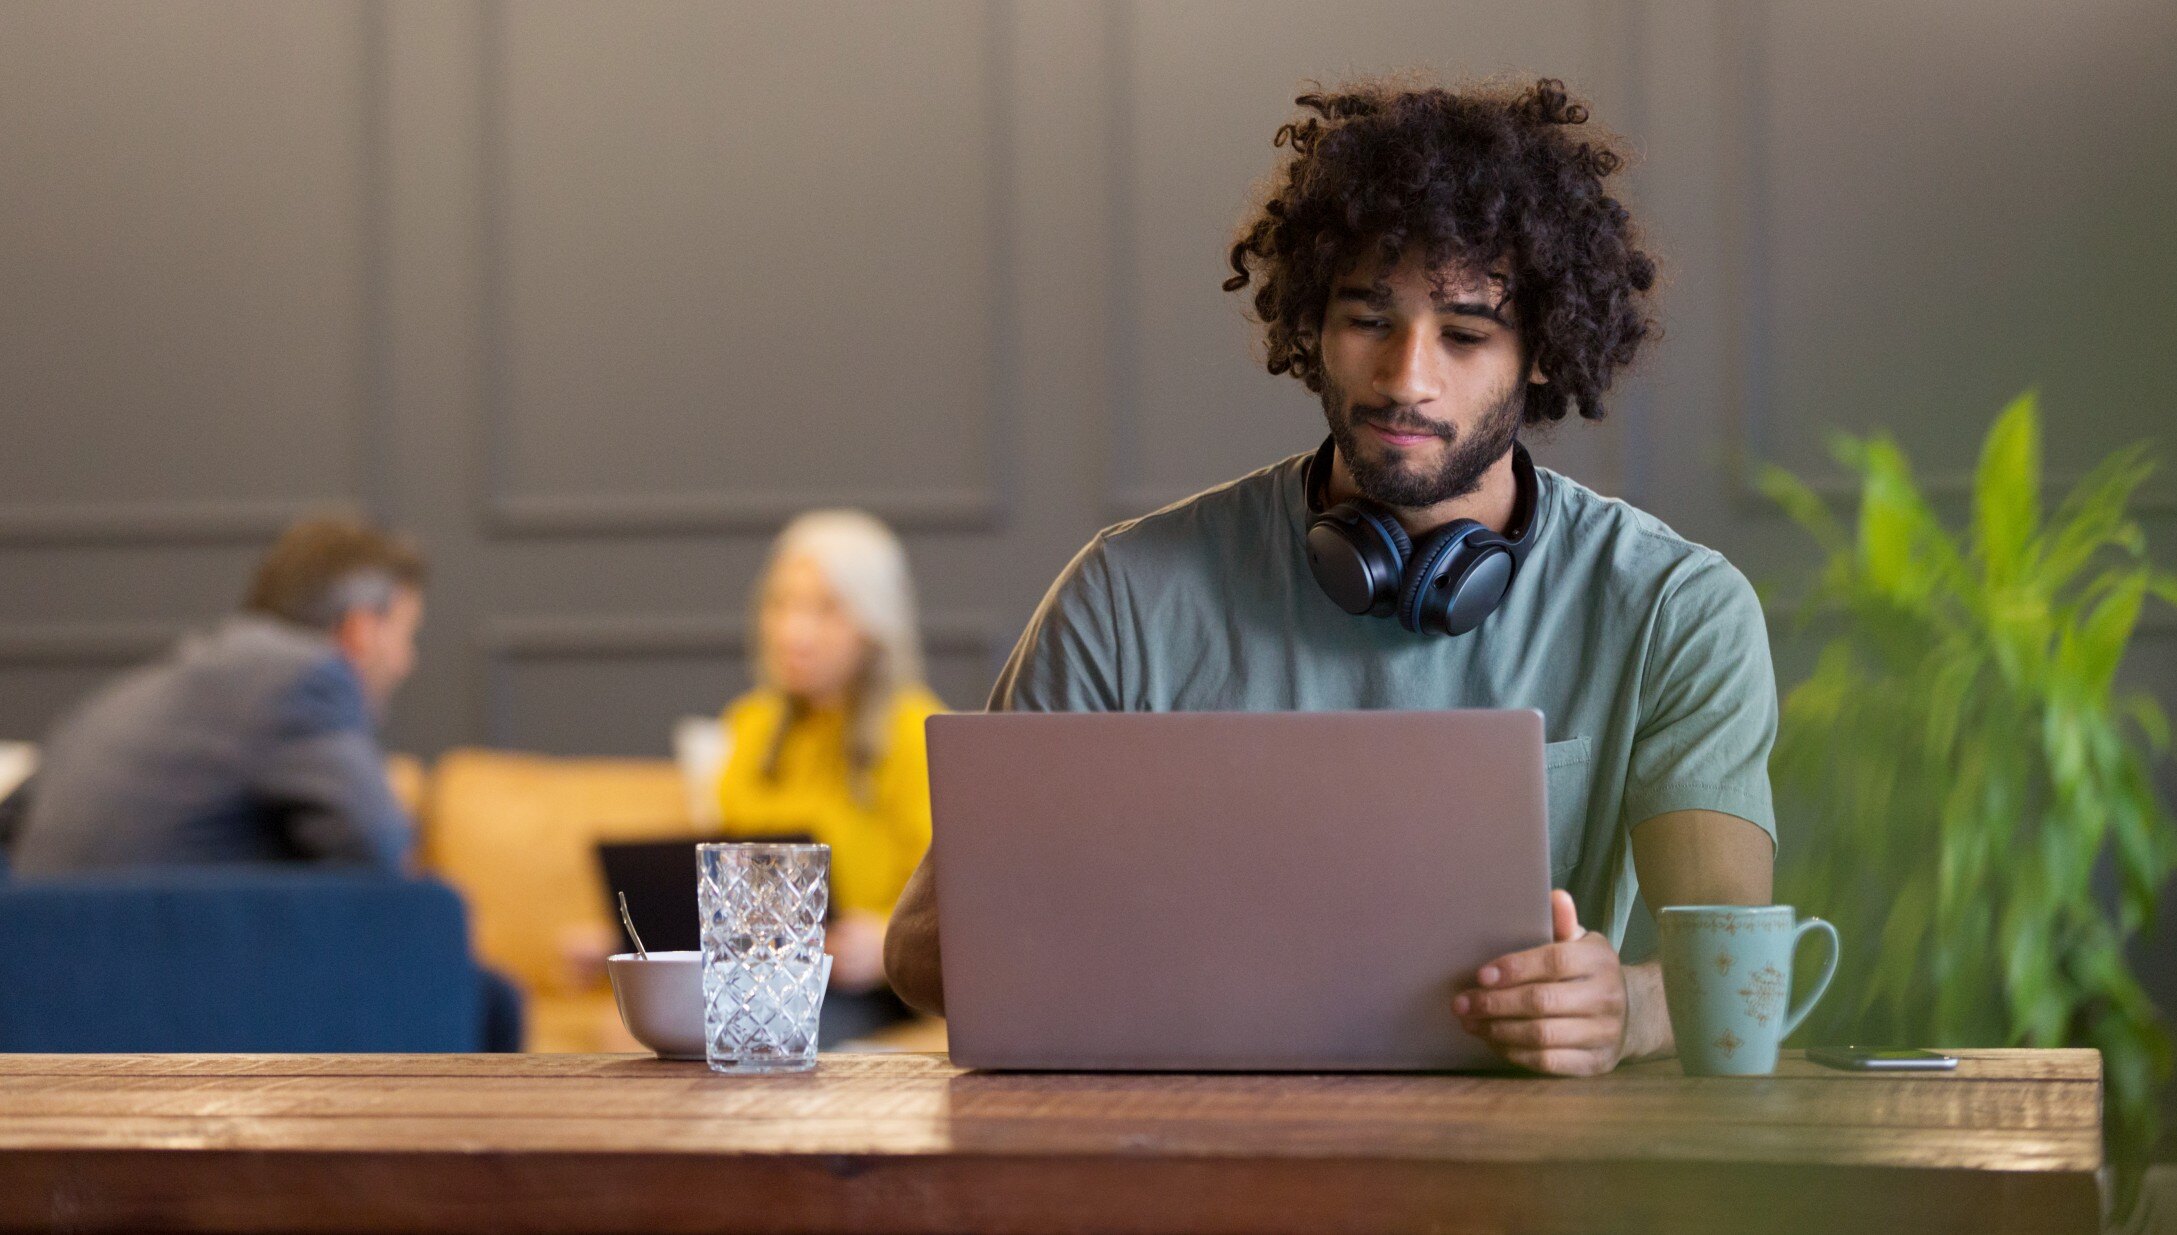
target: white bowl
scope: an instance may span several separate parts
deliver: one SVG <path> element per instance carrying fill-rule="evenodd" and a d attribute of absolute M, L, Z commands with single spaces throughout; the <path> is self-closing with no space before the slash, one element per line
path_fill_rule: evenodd
<path fill-rule="evenodd" d="M 646 958 L 631 953 L 609 956 L 607 964 L 620 1016 L 632 1037 L 664 1059 L 705 1059 L 701 951 L 650 952 Z"/>

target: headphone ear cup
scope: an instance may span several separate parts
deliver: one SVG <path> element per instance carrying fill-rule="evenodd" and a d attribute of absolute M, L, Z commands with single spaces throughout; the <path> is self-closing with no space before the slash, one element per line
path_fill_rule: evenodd
<path fill-rule="evenodd" d="M 1413 633 L 1457 636 L 1473 630 L 1492 613 L 1508 588 L 1517 563 L 1506 539 L 1471 520 L 1458 520 L 1423 539 L 1401 587 L 1397 613 L 1401 625 Z"/>
<path fill-rule="evenodd" d="M 1362 507 L 1358 511 L 1362 517 L 1375 525 L 1377 529 L 1395 549 L 1398 572 L 1402 575 L 1407 564 L 1412 560 L 1414 547 L 1408 533 L 1397 520 Z"/>
<path fill-rule="evenodd" d="M 1425 535 L 1409 558 L 1395 610 L 1399 624 L 1412 633 L 1423 633 L 1425 628 L 1421 610 L 1437 598 L 1431 594 L 1439 591 L 1434 581 L 1445 578 L 1445 590 L 1454 580 L 1446 577 L 1457 573 L 1448 568 L 1466 536 L 1482 526 L 1473 520 L 1458 519 Z"/>
<path fill-rule="evenodd" d="M 1354 615 L 1387 616 L 1392 613 L 1411 549 L 1410 539 L 1397 521 L 1357 503 L 1342 503 L 1311 519 L 1305 538 L 1308 564 L 1320 588 L 1337 606 Z"/>
<path fill-rule="evenodd" d="M 1362 506 L 1360 512 L 1363 518 L 1373 525 L 1392 551 L 1392 556 L 1383 564 L 1389 568 L 1383 577 L 1386 583 L 1372 612 L 1374 616 L 1390 616 L 1405 573 L 1413 558 L 1413 545 L 1408 533 L 1396 519 Z"/>

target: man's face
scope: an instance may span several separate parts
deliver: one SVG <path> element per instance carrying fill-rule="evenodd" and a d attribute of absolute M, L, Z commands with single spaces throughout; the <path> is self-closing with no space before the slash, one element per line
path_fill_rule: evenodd
<path fill-rule="evenodd" d="M 1411 254 L 1387 272 L 1376 258 L 1333 280 L 1321 331 L 1323 405 L 1336 446 L 1359 490 L 1371 500 L 1396 507 L 1423 508 L 1474 493 L 1488 469 L 1514 444 L 1528 381 L 1542 379 L 1523 363 L 1523 349 L 1501 282 L 1475 270 L 1429 271 Z"/>
<path fill-rule="evenodd" d="M 414 669 L 417 656 L 416 641 L 423 615 L 423 598 L 417 589 L 404 585 L 396 587 L 384 611 L 359 608 L 349 610 L 335 631 L 335 639 L 354 670 L 373 709 L 383 716 L 397 688 Z"/>

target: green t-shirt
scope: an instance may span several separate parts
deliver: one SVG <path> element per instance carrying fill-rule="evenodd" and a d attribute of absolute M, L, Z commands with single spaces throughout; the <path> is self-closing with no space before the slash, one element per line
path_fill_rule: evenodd
<path fill-rule="evenodd" d="M 1540 467 L 1534 543 L 1508 595 L 1480 627 L 1461 637 L 1411 635 L 1394 620 L 1348 615 L 1323 594 L 1306 566 L 1302 455 L 1099 533 L 1060 575 L 1032 618 L 993 689 L 991 710 L 1142 711 L 1536 708 L 1545 716 L 1552 883 L 1573 893 L 1583 923 L 1620 945 L 1637 889 L 1628 836 L 1633 825 L 1665 812 L 1698 808 L 1730 813 L 1776 835 L 1767 767 L 1778 711 L 1762 608 L 1746 579 L 1717 552 L 1689 542 L 1650 515 Z"/>

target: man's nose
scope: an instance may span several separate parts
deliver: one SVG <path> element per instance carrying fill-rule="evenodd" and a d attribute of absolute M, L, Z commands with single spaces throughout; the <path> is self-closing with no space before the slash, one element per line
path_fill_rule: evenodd
<path fill-rule="evenodd" d="M 1396 406 L 1414 406 L 1433 401 L 1440 396 L 1441 387 L 1431 333 L 1409 327 L 1394 334 L 1381 358 L 1374 383 L 1376 394 Z"/>

